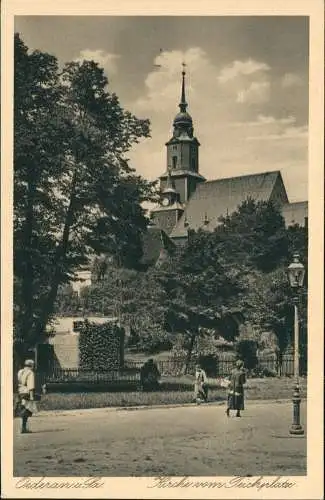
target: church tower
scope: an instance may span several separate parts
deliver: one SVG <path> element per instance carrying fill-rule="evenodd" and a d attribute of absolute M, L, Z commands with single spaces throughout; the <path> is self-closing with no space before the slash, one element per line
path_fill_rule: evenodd
<path fill-rule="evenodd" d="M 160 176 L 160 183 L 162 191 L 165 188 L 168 176 L 167 173 L 170 168 L 171 175 L 174 181 L 176 189 L 180 196 L 180 203 L 186 203 L 195 190 L 198 183 L 206 180 L 199 172 L 199 149 L 200 143 L 194 135 L 192 116 L 187 112 L 188 105 L 186 101 L 185 84 L 185 64 L 183 64 L 181 91 L 181 99 L 179 105 L 180 111 L 175 117 L 173 123 L 173 134 L 171 139 L 166 143 L 167 153 L 167 172 Z"/>
<path fill-rule="evenodd" d="M 152 212 L 153 221 L 155 225 L 166 232 L 166 234 L 170 234 L 173 229 L 177 223 L 184 210 L 184 205 L 180 201 L 180 196 L 177 190 L 176 190 L 174 181 L 172 175 L 170 167 L 167 172 L 167 177 L 164 189 L 161 190 L 161 197 L 159 206 L 153 209 Z"/>
<path fill-rule="evenodd" d="M 199 149 L 200 143 L 194 135 L 193 124 L 192 118 L 187 111 L 188 105 L 186 101 L 185 84 L 185 64 L 183 63 L 181 90 L 181 99 L 179 105 L 180 111 L 175 117 L 173 123 L 173 134 L 171 139 L 166 143 L 167 153 L 167 167 L 165 172 L 160 177 L 161 204 L 153 210 L 152 215 L 156 225 L 165 230 L 169 234 L 182 214 L 185 206 L 188 200 L 196 188 L 198 183 L 206 181 L 204 177 L 199 174 Z"/>

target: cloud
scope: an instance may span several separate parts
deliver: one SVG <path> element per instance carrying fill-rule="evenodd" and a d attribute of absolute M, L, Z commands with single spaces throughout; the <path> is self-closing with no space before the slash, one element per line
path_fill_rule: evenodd
<path fill-rule="evenodd" d="M 252 82 L 248 87 L 237 92 L 236 102 L 243 104 L 245 103 L 250 104 L 254 104 L 266 102 L 270 99 L 270 90 L 271 86 L 269 81 L 262 82 Z"/>
<path fill-rule="evenodd" d="M 235 101 L 240 104 L 257 104 L 267 102 L 270 98 L 271 85 L 270 80 L 270 66 L 264 62 L 256 61 L 252 59 L 248 59 L 244 61 L 235 61 L 221 69 L 217 78 L 220 85 L 228 90 L 229 94 L 232 94 Z"/>
<path fill-rule="evenodd" d="M 84 49 L 84 50 L 80 51 L 78 57 L 74 60 L 79 61 L 88 60 L 92 60 L 99 64 L 99 66 L 103 68 L 108 76 L 117 73 L 117 61 L 120 56 L 116 54 L 109 53 L 99 49 L 97 50 Z"/>
<path fill-rule="evenodd" d="M 178 104 L 180 100 L 182 61 L 187 62 L 186 75 L 186 99 L 189 105 L 188 110 L 193 119 L 194 132 L 201 144 L 199 153 L 200 171 L 207 179 L 213 179 L 259 172 L 267 170 L 286 169 L 288 165 L 301 165 L 307 170 L 307 128 L 298 128 L 294 110 L 287 116 L 283 116 L 283 106 L 278 103 L 278 93 L 271 93 L 269 88 L 273 85 L 272 74 L 268 65 L 256 62 L 246 65 L 235 65 L 237 76 L 229 79 L 227 84 L 221 84 L 219 78 L 223 71 L 209 55 L 199 47 L 194 47 L 185 51 L 177 50 L 165 51 L 155 58 L 152 70 L 144 78 L 142 95 L 124 104 L 137 116 L 151 119 L 151 138 L 142 141 L 131 149 L 129 155 L 131 163 L 141 175 L 153 180 L 158 178 L 166 169 L 166 149 L 165 144 L 171 137 L 173 120 L 178 110 Z M 272 139 L 279 138 L 276 149 Z M 241 91 L 240 102 L 235 101 Z M 231 61 L 226 67 L 234 67 Z M 250 105 L 254 101 L 254 108 Z"/>
<path fill-rule="evenodd" d="M 182 61 L 186 61 L 186 99 L 188 103 L 188 110 L 193 118 L 195 132 L 200 140 L 201 135 L 213 143 L 213 125 L 216 129 L 219 123 L 214 119 L 217 114 L 221 121 L 228 121 L 227 117 L 223 117 L 224 111 L 228 112 L 226 103 L 216 83 L 219 69 L 209 58 L 206 52 L 199 47 L 193 47 L 183 51 L 177 50 L 165 51 L 158 55 L 153 62 L 154 69 L 145 77 L 144 84 L 145 89 L 141 96 L 132 102 L 128 102 L 128 108 L 139 117 L 147 117 L 151 120 L 152 139 L 142 142 L 131 150 L 130 156 L 135 166 L 141 168 L 141 172 L 151 179 L 155 178 L 166 169 L 166 158 L 165 143 L 172 135 L 172 123 L 175 116 L 179 111 L 178 107 L 181 93 L 181 81 Z"/>
<path fill-rule="evenodd" d="M 220 83 L 224 84 L 235 79 L 239 76 L 244 75 L 251 75 L 260 72 L 270 71 L 270 67 L 267 64 L 256 61 L 252 59 L 249 59 L 245 61 L 241 61 L 235 60 L 232 64 L 225 67 L 221 70 L 218 79 Z"/>
<path fill-rule="evenodd" d="M 281 140 L 304 139 L 308 138 L 308 126 L 292 126 L 285 128 L 281 133 L 274 133 L 262 135 L 248 136 L 246 140 L 269 140 L 267 141 L 276 140 Z"/>
<path fill-rule="evenodd" d="M 182 68 L 181 63 L 185 59 L 188 69 L 186 79 L 186 84 L 187 94 L 191 93 L 202 92 L 216 79 L 217 71 L 209 61 L 206 54 L 202 49 L 195 47 L 184 52 L 180 51 L 165 51 L 155 58 L 154 64 L 158 69 L 148 74 L 145 80 L 146 93 L 134 103 L 134 108 L 138 111 L 143 112 L 147 111 L 154 112 L 165 112 L 169 109 L 175 113 L 180 95 L 181 72 Z"/>
<path fill-rule="evenodd" d="M 273 116 L 259 114 L 256 120 L 251 121 L 247 121 L 235 122 L 229 124 L 230 127 L 259 127 L 263 126 L 284 125 L 288 125 L 296 123 L 296 119 L 294 116 L 290 116 L 282 118 L 276 118 Z"/>
<path fill-rule="evenodd" d="M 282 87 L 287 88 L 304 85 L 303 84 L 303 79 L 298 75 L 294 73 L 285 73 L 285 74 L 282 79 L 281 82 Z"/>

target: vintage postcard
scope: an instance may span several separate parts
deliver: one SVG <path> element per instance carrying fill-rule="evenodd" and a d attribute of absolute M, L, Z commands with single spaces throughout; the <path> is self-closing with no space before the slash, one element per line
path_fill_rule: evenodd
<path fill-rule="evenodd" d="M 7 0 L 2 3 L 2 68 L 1 271 L 2 406 L 2 494 L 4 498 L 122 498 L 323 499 L 323 393 L 324 69 L 324 6 L 322 0 L 136 2 Z"/>

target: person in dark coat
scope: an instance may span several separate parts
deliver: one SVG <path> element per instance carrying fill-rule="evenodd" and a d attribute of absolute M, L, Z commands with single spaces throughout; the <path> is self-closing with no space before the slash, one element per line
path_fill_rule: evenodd
<path fill-rule="evenodd" d="M 151 357 L 140 369 L 140 380 L 141 386 L 144 391 L 153 391 L 159 389 L 159 385 L 160 373 L 156 364 Z"/>
<path fill-rule="evenodd" d="M 239 360 L 236 363 L 236 367 L 231 373 L 228 391 L 228 399 L 226 413 L 229 418 L 230 410 L 236 410 L 236 417 L 241 417 L 240 411 L 244 409 L 244 387 L 243 387 L 246 382 L 246 374 L 243 361 Z"/>

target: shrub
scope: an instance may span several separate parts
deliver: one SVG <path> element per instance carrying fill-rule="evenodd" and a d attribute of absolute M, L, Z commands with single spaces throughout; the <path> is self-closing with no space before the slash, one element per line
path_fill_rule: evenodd
<path fill-rule="evenodd" d="M 268 369 L 269 368 L 257 366 L 256 368 L 251 370 L 250 372 L 250 376 L 254 378 L 262 378 L 273 377 L 277 377 L 277 375 L 276 371 Z"/>
<path fill-rule="evenodd" d="M 253 340 L 248 339 L 238 340 L 235 347 L 236 353 L 237 358 L 243 360 L 245 366 L 249 371 L 253 370 L 257 367 L 258 363 L 257 352 L 257 342 Z"/>
<path fill-rule="evenodd" d="M 218 360 L 216 356 L 212 355 L 201 355 L 198 360 L 200 364 L 200 365 L 205 371 L 208 377 L 212 377 L 217 375 L 218 373 Z"/>

